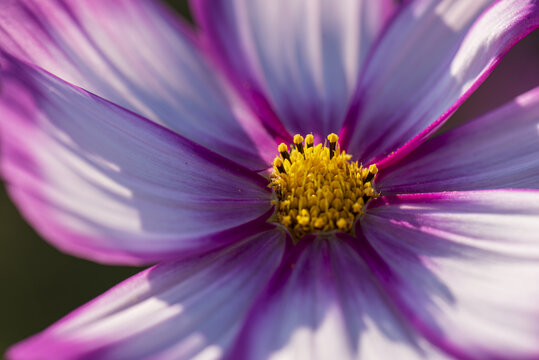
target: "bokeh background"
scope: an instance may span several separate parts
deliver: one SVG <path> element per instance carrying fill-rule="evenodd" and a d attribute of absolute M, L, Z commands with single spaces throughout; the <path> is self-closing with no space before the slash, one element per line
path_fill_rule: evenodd
<path fill-rule="evenodd" d="M 120 281 L 141 270 L 141 268 L 117 267 L 100 265 L 66 255 L 58 251 L 46 243 L 21 217 L 16 208 L 7 196 L 3 184 L 0 183 L 0 355 L 11 345 L 41 330 L 72 310 L 90 300 Z M 487 111 L 511 99 L 516 95 L 539 85 L 539 31 L 535 31 L 511 50 L 491 76 L 457 112 L 446 127 L 455 126 Z M 174 1 L 170 0 L 169 5 L 182 16 L 190 19 L 188 8 L 185 0 Z"/>

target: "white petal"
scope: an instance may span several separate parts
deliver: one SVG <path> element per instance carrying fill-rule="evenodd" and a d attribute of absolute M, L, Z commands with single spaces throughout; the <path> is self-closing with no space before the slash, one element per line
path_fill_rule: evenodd
<path fill-rule="evenodd" d="M 8 0 L 0 2 L 0 49 L 38 66 L 71 83 L 118 104 L 160 124 L 206 147 L 258 170 L 266 168 L 269 158 L 264 154 L 275 147 L 275 142 L 241 102 L 221 81 L 205 58 L 191 29 L 162 5 L 152 0 L 100 0 L 82 1 L 76 0 L 54 1 L 24 0 Z"/>
<path fill-rule="evenodd" d="M 539 281 L 539 191 L 512 191 L 492 190 L 475 192 L 458 192 L 388 197 L 375 203 L 361 222 L 362 231 L 376 253 L 371 258 L 376 265 L 371 266 L 385 281 L 384 286 L 402 312 L 427 339 L 457 358 L 482 359 L 530 359 L 539 356 Z"/>
<path fill-rule="evenodd" d="M 411 2 L 395 19 L 367 62 L 352 111 L 342 133 L 342 145 L 363 162 L 384 161 L 379 163 L 379 168 L 385 167 L 399 160 L 426 140 L 469 96 L 486 78 L 510 48 L 539 25 L 539 4 L 533 0 L 504 0 L 493 2 L 489 0 L 442 0 L 420 0 Z"/>
<path fill-rule="evenodd" d="M 407 359 L 432 358 L 437 351 L 415 334 L 411 327 L 393 308 L 391 301 L 379 288 L 369 269 L 354 248 L 341 239 L 331 238 L 323 240 L 309 240 L 297 246 L 285 260 L 267 288 L 252 309 L 232 352 L 227 354 L 227 359 L 374 359 Z"/>
<path fill-rule="evenodd" d="M 264 120 L 278 131 L 281 121 L 289 132 L 305 134 L 312 132 L 317 135 L 324 137 L 331 132 L 338 132 L 348 109 L 348 103 L 356 87 L 357 78 L 369 48 L 396 7 L 396 2 L 389 0 L 366 1 L 362 0 L 345 0 L 336 2 L 329 0 L 282 0 L 278 1 L 254 0 L 193 0 L 195 15 L 210 43 L 216 62 L 220 64 L 245 98 L 249 99 L 256 110 L 265 116 Z"/>
<path fill-rule="evenodd" d="M 138 274 L 115 287 L 91 302 L 76 310 L 41 333 L 12 347 L 7 355 L 13 359 L 73 359 L 88 358 L 111 359 L 217 359 L 225 351 L 240 329 L 244 317 L 256 296 L 269 279 L 280 262 L 284 247 L 284 236 L 280 231 L 261 234 L 241 245 L 216 253 L 172 263 L 163 264 Z"/>
<path fill-rule="evenodd" d="M 1 168 L 10 192 L 23 213 L 44 237 L 65 251 L 98 261 L 120 263 L 148 263 L 223 246 L 256 232 L 265 221 L 264 215 L 272 208 L 266 179 L 164 128 L 38 70 L 15 62 L 2 70 L 4 95 L 0 99 L 0 131 L 2 151 Z"/>
<path fill-rule="evenodd" d="M 539 88 L 536 88 L 505 106 L 473 122 L 430 140 L 395 166 L 386 169 L 377 180 L 377 188 L 385 194 L 392 193 L 428 192 L 506 188 L 539 188 Z"/>

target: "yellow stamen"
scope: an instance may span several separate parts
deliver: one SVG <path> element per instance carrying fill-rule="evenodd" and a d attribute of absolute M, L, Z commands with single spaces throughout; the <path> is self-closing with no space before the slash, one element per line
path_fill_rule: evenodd
<path fill-rule="evenodd" d="M 278 157 L 274 159 L 274 168 L 280 172 L 280 173 L 285 174 L 286 172 L 284 166 L 284 164 L 281 158 Z"/>
<path fill-rule="evenodd" d="M 327 138 L 328 139 L 330 143 L 337 143 L 338 139 L 338 135 L 334 134 L 336 133 L 332 133 L 328 135 Z"/>
<path fill-rule="evenodd" d="M 308 210 L 304 209 L 301 210 L 301 215 L 299 215 L 297 216 L 297 220 L 298 224 L 304 226 L 308 224 L 310 220 L 310 215 Z"/>
<path fill-rule="evenodd" d="M 314 138 L 312 134 L 307 134 L 305 138 L 305 144 L 307 148 L 309 148 L 313 146 L 314 142 Z"/>
<path fill-rule="evenodd" d="M 369 166 L 368 170 L 366 169 L 364 169 L 364 171 L 367 170 L 365 177 L 364 175 L 365 182 L 369 182 L 374 178 L 378 171 L 378 170 L 375 164 L 373 164 Z"/>
<path fill-rule="evenodd" d="M 303 138 L 301 135 L 297 134 L 296 134 L 293 139 L 294 145 L 295 143 L 296 148 L 299 152 L 303 154 L 304 153 L 303 148 Z"/>
<path fill-rule="evenodd" d="M 297 240 L 304 235 L 317 232 L 326 232 L 334 230 L 346 232 L 351 232 L 355 221 L 363 212 L 364 206 L 373 198 L 380 196 L 375 191 L 373 182 L 379 169 L 374 164 L 364 168 L 356 162 L 351 162 L 351 156 L 339 148 L 337 134 L 330 134 L 327 138 L 329 143 L 328 147 L 321 144 L 314 146 L 314 138 L 311 133 L 305 136 L 305 146 L 303 146 L 303 136 L 295 135 L 293 141 L 294 145 L 288 153 L 288 145 L 283 143 L 278 146 L 279 156 L 274 159 L 274 171 L 271 177 L 270 187 L 274 190 L 277 221 L 287 227 Z"/>
<path fill-rule="evenodd" d="M 334 133 L 331 133 L 327 138 L 329 141 L 330 145 L 329 150 L 330 148 L 330 159 L 333 158 L 336 148 L 336 144 L 338 140 L 338 136 Z"/>
<path fill-rule="evenodd" d="M 337 222 L 337 227 L 341 230 L 342 230 L 346 229 L 347 225 L 347 221 L 343 218 L 340 218 Z"/>
<path fill-rule="evenodd" d="M 289 160 L 290 162 L 290 157 L 288 152 L 288 148 L 286 144 L 285 143 L 281 143 L 278 147 L 278 150 L 281 156 L 283 161 L 285 160 Z"/>

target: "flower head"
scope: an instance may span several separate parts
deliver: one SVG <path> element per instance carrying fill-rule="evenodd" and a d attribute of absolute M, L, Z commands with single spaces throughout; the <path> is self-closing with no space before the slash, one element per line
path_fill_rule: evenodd
<path fill-rule="evenodd" d="M 431 136 L 476 89 L 515 43 L 539 26 L 539 3 L 535 0 L 506 0 L 318 1 L 193 0 L 191 4 L 199 30 L 184 24 L 154 1 L 7 0 L 0 3 L 0 103 L 1 169 L 10 193 L 24 215 L 46 239 L 68 253 L 109 264 L 159 264 L 122 283 L 39 334 L 10 348 L 9 359 L 139 358 L 217 358 L 240 359 L 293 358 L 351 359 L 418 358 L 536 358 L 539 353 L 538 303 L 539 253 L 539 88 L 531 91 L 481 118 L 439 136 Z"/>

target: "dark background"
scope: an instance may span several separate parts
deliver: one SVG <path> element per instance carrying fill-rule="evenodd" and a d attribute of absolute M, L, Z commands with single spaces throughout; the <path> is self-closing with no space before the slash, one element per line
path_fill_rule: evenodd
<path fill-rule="evenodd" d="M 43 329 L 67 313 L 103 292 L 115 284 L 140 270 L 136 268 L 104 266 L 69 256 L 59 252 L 42 240 L 22 218 L 13 204 L 6 195 L 4 186 L 0 183 L 0 354 L 4 353 L 8 346 Z M 462 107 L 452 119 L 453 123 L 462 122 L 510 99 L 528 89 L 539 86 L 539 31 L 535 32 L 512 49 L 492 75 Z M 168 1 L 168 3 L 185 16 L 189 17 L 186 1 Z"/>

